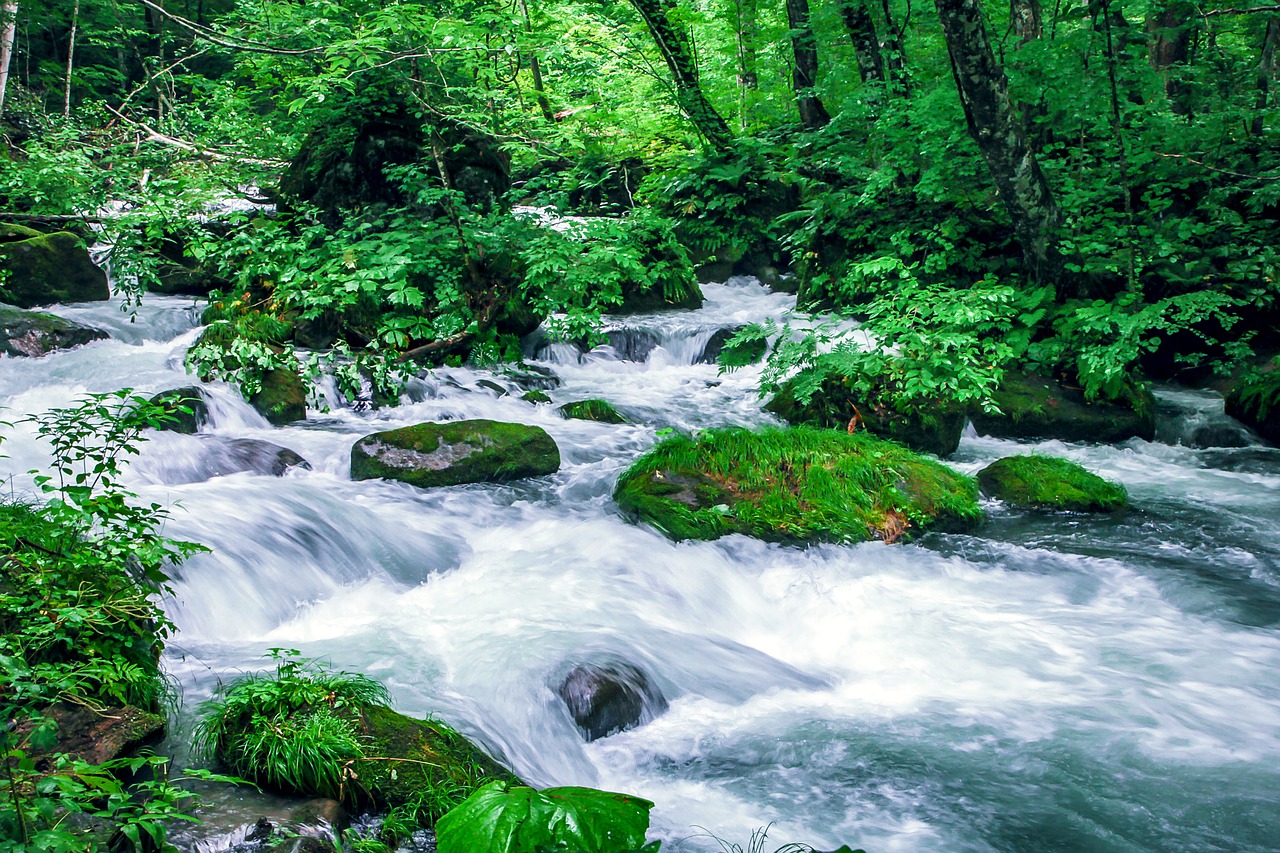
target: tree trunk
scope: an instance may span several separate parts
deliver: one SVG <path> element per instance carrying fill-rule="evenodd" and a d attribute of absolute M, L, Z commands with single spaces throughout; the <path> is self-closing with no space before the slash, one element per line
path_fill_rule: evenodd
<path fill-rule="evenodd" d="M 1035 281 L 1057 283 L 1063 270 L 1056 239 L 1062 219 L 1055 199 L 1026 139 L 1020 115 L 1012 106 L 1007 89 L 1007 79 L 994 57 L 977 0 L 934 0 L 944 31 L 953 72 L 971 137 L 979 149 L 1001 200 L 1009 213 L 1029 272 Z"/>
<path fill-rule="evenodd" d="M 18 8 L 17 0 L 4 0 L 0 5 L 0 114 L 2 114 L 16 32 L 16 19 Z"/>
<path fill-rule="evenodd" d="M 546 121 L 553 123 L 556 120 L 545 93 L 544 83 L 537 55 L 531 52 L 529 58 L 533 87 L 536 94 L 536 100 L 540 110 Z M 527 33 L 531 34 L 535 31 L 532 26 L 527 0 L 520 0 L 520 5 L 523 15 Z"/>
<path fill-rule="evenodd" d="M 902 29 L 893 18 L 888 0 L 880 0 L 886 28 L 886 35 L 881 45 L 889 80 L 898 86 L 904 94 L 910 90 Z"/>
<path fill-rule="evenodd" d="M 697 70 L 688 40 L 670 18 L 670 13 L 675 11 L 675 0 L 630 0 L 633 6 L 644 20 L 673 76 L 678 105 L 706 140 L 717 148 L 727 147 L 732 142 L 732 135 L 725 121 L 706 98 L 699 85 Z"/>
<path fill-rule="evenodd" d="M 840 10 L 854 48 L 861 82 L 884 82 L 885 77 L 884 61 L 882 57 L 873 19 L 863 0 L 842 0 Z"/>
<path fill-rule="evenodd" d="M 74 58 L 76 37 L 78 25 L 78 16 L 80 8 L 80 0 L 75 0 L 72 15 L 67 58 L 64 94 L 64 117 L 70 117 L 71 101 L 72 76 L 74 65 Z"/>
<path fill-rule="evenodd" d="M 1019 49 L 1028 43 L 1041 38 L 1043 30 L 1043 19 L 1041 6 L 1039 0 L 1010 0 L 1010 19 L 1011 27 L 1018 40 L 1014 49 Z"/>
<path fill-rule="evenodd" d="M 1189 88 L 1171 69 L 1175 66 L 1187 64 L 1197 11 L 1193 4 L 1184 0 L 1168 0 L 1162 8 L 1156 8 L 1147 19 L 1146 29 L 1149 36 L 1148 53 L 1151 67 L 1161 72 L 1165 79 L 1165 89 L 1175 113 L 1182 115 L 1190 113 Z"/>
<path fill-rule="evenodd" d="M 757 31 L 758 9 L 758 0 L 737 0 L 736 6 L 737 18 L 736 34 L 738 66 L 738 80 L 740 104 L 739 110 L 741 127 L 745 130 L 751 125 L 751 93 L 758 90 L 758 36 Z"/>
<path fill-rule="evenodd" d="M 817 130 L 829 123 L 830 117 L 815 92 L 818 64 L 817 44 L 810 22 L 808 0 L 784 0 L 789 23 L 793 52 L 792 81 L 802 124 L 807 130 Z"/>
<path fill-rule="evenodd" d="M 1256 112 L 1251 124 L 1251 134 L 1256 137 L 1261 136 L 1264 129 L 1264 121 L 1271 82 L 1276 72 L 1276 56 L 1277 44 L 1280 40 L 1280 16 L 1272 16 L 1268 18 L 1258 69 L 1257 86 L 1257 95 L 1255 103 Z"/>

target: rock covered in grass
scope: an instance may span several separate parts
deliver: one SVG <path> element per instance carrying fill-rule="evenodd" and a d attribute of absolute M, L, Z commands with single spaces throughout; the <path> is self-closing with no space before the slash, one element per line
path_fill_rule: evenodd
<path fill-rule="evenodd" d="M 547 475 L 559 471 L 560 455 L 554 440 L 540 427 L 478 419 L 441 423 L 425 423 L 365 436 L 351 450 L 351 477 L 356 480 L 383 478 L 401 481 L 420 487 L 447 486 L 480 482 L 496 482 Z"/>
<path fill-rule="evenodd" d="M 1127 493 L 1123 486 L 1103 479 L 1070 460 L 1041 456 L 1013 456 L 1000 459 L 980 471 L 977 479 L 983 493 L 1017 507 L 1084 512 L 1111 512 L 1126 508 L 1128 504 Z"/>
<path fill-rule="evenodd" d="M 612 404 L 602 399 L 588 399 L 564 404 L 559 408 L 560 414 L 569 419 L 587 420 L 611 424 L 621 424 L 629 422 L 617 411 Z"/>
<path fill-rule="evenodd" d="M 864 433 L 796 427 L 788 429 L 770 428 L 754 432 L 739 428 L 707 430 L 696 439 L 680 436 L 668 439 L 643 456 L 621 477 L 613 495 L 624 512 L 654 526 L 673 539 L 711 539 L 737 532 L 772 541 L 898 541 L 929 530 L 963 530 L 974 526 L 982 517 L 974 481 L 935 461 Z"/>
<path fill-rule="evenodd" d="M 974 410 L 969 416 L 980 434 L 1005 438 L 1036 438 L 1078 442 L 1114 443 L 1136 437 L 1151 441 L 1155 435 L 1155 402 L 1149 391 L 1131 384 L 1117 400 L 1088 402 L 1082 391 L 1035 374 L 1009 372 L 993 397 L 999 413 Z"/>
<path fill-rule="evenodd" d="M 806 403 L 799 400 L 791 383 L 786 383 L 764 408 L 792 424 L 845 430 L 852 423 L 881 438 L 896 441 L 917 452 L 931 453 L 943 459 L 956 451 L 966 422 L 966 413 L 958 406 L 937 401 L 922 404 L 906 412 L 887 411 L 872 405 L 855 395 L 844 378 L 832 376 L 826 379 L 819 390 Z"/>
<path fill-rule="evenodd" d="M 603 664 L 584 664 L 574 667 L 560 683 L 557 692 L 564 701 L 575 723 L 589 742 L 639 726 L 665 711 L 668 705 L 660 690 L 644 672 L 631 664 L 616 662 Z"/>
<path fill-rule="evenodd" d="M 105 300 L 109 298 L 107 276 L 92 260 L 84 241 L 77 235 L 67 232 L 44 233 L 24 226 L 8 224 L 0 226 L 0 268 L 8 272 L 0 287 L 0 300 L 24 308 L 60 303 Z"/>
<path fill-rule="evenodd" d="M 0 353 L 16 357 L 40 357 L 56 350 L 67 349 L 109 337 L 107 333 L 48 313 L 24 310 L 0 304 Z"/>

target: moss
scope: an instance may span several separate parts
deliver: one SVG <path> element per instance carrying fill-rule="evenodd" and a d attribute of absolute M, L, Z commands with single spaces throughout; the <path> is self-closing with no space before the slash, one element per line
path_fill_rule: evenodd
<path fill-rule="evenodd" d="M 20 239 L 0 240 L 0 268 L 8 273 L 0 289 L 0 300 L 24 308 L 63 302 L 99 301 L 110 298 L 106 274 L 93 263 L 83 240 L 70 232 L 57 232 L 45 235 L 37 232 L 37 236 Z"/>
<path fill-rule="evenodd" d="M 552 398 L 543 391 L 535 389 L 528 391 L 521 395 L 520 399 L 531 404 L 544 404 L 552 402 Z"/>
<path fill-rule="evenodd" d="M 292 371 L 278 368 L 265 373 L 262 378 L 261 389 L 250 397 L 249 402 L 257 410 L 272 424 L 281 425 L 306 419 L 306 388 L 300 377 Z"/>
<path fill-rule="evenodd" d="M 640 458 L 620 479 L 613 495 L 623 511 L 657 527 L 673 539 L 712 539 L 735 532 L 773 541 L 892 541 L 909 538 L 927 529 L 958 530 L 970 528 L 981 519 L 975 482 L 937 462 L 868 435 L 802 427 L 788 429 L 770 428 L 756 432 L 735 428 L 705 431 L 697 438 L 671 437 Z"/>
<path fill-rule="evenodd" d="M 613 405 L 603 399 L 589 399 L 567 403 L 558 409 L 566 418 L 586 420 L 612 424 L 619 424 L 628 423 L 627 419 L 617 412 Z"/>
<path fill-rule="evenodd" d="M 351 477 L 356 480 L 388 478 L 424 488 L 479 482 L 496 482 L 551 474 L 559 470 L 560 456 L 554 440 L 540 427 L 478 419 L 441 423 L 425 423 L 366 436 L 354 445 L 351 452 Z"/>
<path fill-rule="evenodd" d="M 364 757 L 355 761 L 356 781 L 371 801 L 381 808 L 394 808 L 412 804 L 421 806 L 419 817 L 421 822 L 429 825 L 479 787 L 496 780 L 522 784 L 520 780 L 460 734 L 439 721 L 412 719 L 383 706 L 371 706 L 361 710 L 357 721 Z"/>
<path fill-rule="evenodd" d="M 0 222 L 0 242 L 11 242 L 30 239 L 36 237 L 44 236 L 43 232 L 29 227 L 14 223 L 6 223 Z"/>
<path fill-rule="evenodd" d="M 1041 456 L 1013 456 L 998 460 L 979 472 L 978 481 L 983 493 L 1019 507 L 1086 512 L 1111 512 L 1126 508 L 1128 504 L 1127 493 L 1123 486 L 1103 479 L 1075 463 L 1065 459 Z"/>
<path fill-rule="evenodd" d="M 923 403 L 908 412 L 894 412 L 881 409 L 855 396 L 846 380 L 840 377 L 828 377 L 808 403 L 801 404 L 796 397 L 792 383 L 786 383 L 764 408 L 792 424 L 845 430 L 854 420 L 873 435 L 901 443 L 913 450 L 945 457 L 956 451 L 966 422 L 966 413 L 956 406 L 937 401 Z"/>
<path fill-rule="evenodd" d="M 1134 437 L 1151 440 L 1155 433 L 1155 405 L 1150 392 L 1137 384 L 1129 383 L 1115 400 L 1086 401 L 1082 391 L 1035 374 L 1010 372 L 992 399 L 1000 411 L 994 414 L 976 410 L 969 414 L 976 428 L 981 434 L 1011 438 L 1051 438 L 1065 441 L 1118 442 Z"/>

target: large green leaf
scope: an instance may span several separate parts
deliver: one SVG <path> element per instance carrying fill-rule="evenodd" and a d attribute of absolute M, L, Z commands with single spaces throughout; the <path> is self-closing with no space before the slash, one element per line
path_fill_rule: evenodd
<path fill-rule="evenodd" d="M 633 796 L 586 788 L 566 787 L 540 790 L 494 782 L 479 789 L 441 819 L 436 826 L 439 853 L 547 853 L 561 850 L 576 853 L 621 853 L 638 850 L 644 845 L 652 802 Z M 644 850 L 657 850 L 656 843 Z"/>

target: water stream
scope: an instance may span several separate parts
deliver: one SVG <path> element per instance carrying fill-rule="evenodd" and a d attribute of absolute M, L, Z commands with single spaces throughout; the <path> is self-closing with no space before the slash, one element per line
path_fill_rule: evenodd
<path fill-rule="evenodd" d="M 305 423 L 273 429 L 229 388 L 214 386 L 213 420 L 202 437 L 155 434 L 128 475 L 130 489 L 175 508 L 167 533 L 211 547 L 179 568 L 167 609 L 179 628 L 165 662 L 183 690 L 183 712 L 170 744 L 181 752 L 194 708 L 221 680 L 258 667 L 268 647 L 294 648 L 384 680 L 405 713 L 433 713 L 473 737 L 536 785 L 588 785 L 635 793 L 655 801 L 654 830 L 672 850 L 719 850 L 707 833 L 745 846 L 752 830 L 772 822 L 769 846 L 800 840 L 826 849 L 846 843 L 873 851 L 1274 851 L 1280 838 L 1280 457 L 1222 414 L 1221 399 L 1208 392 L 1161 388 L 1160 441 L 1101 446 L 1011 442 L 967 434 L 952 464 L 969 473 L 1000 456 L 1033 450 L 1071 458 L 1128 486 L 1135 509 L 1115 517 L 1026 514 L 989 503 L 990 521 L 975 535 L 930 536 L 913 545 L 793 548 L 733 536 L 714 543 L 677 544 L 620 518 L 609 497 L 617 474 L 655 441 L 658 428 L 769 423 L 753 392 L 758 368 L 725 375 L 698 360 L 715 330 L 784 315 L 795 301 L 746 279 L 705 286 L 706 308 L 611 320 L 610 344 L 587 353 L 566 345 L 530 344 L 533 361 L 558 375 L 555 404 L 591 397 L 611 399 L 635 426 L 563 420 L 553 406 L 524 403 L 509 376 L 446 368 L 414 383 L 403 405 L 370 412 L 313 412 Z M 106 303 L 53 310 L 112 331 L 113 339 L 39 359 L 0 359 L 0 401 L 9 416 L 66 404 L 85 392 L 130 387 L 149 392 L 192 383 L 181 364 L 198 319 L 188 300 L 150 297 L 133 322 Z M 516 483 L 431 490 L 348 478 L 349 446 L 370 431 L 463 416 L 538 424 L 556 439 L 564 460 L 558 475 Z M 579 662 L 625 660 L 651 673 L 671 707 L 649 725 L 585 744 L 554 687 Z M 248 471 L 220 476 L 218 441 L 262 439 L 291 448 L 312 465 L 276 478 Z M 48 461 L 29 429 L 19 425 L 4 444 L 5 469 L 23 473 Z M 212 834 L 253 818 L 256 800 L 222 792 L 210 807 Z M 518 393 L 501 396 L 479 380 L 488 378 Z"/>

